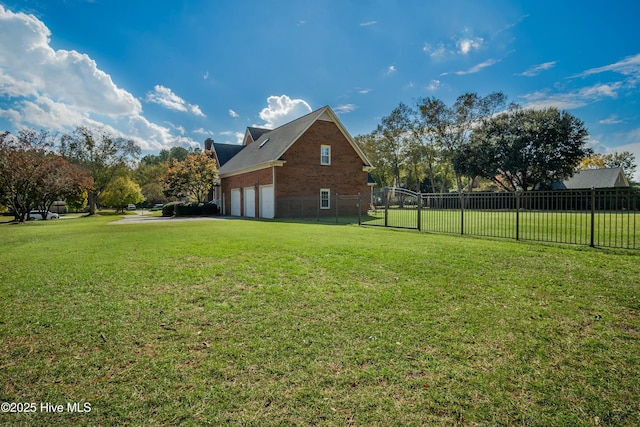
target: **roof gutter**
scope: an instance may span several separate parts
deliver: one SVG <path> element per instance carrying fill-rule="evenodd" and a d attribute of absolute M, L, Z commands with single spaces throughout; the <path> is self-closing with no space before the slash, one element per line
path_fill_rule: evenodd
<path fill-rule="evenodd" d="M 260 170 L 272 167 L 280 167 L 285 165 L 286 161 L 280 160 L 274 160 L 259 164 L 250 166 L 240 169 L 238 169 L 228 172 L 219 173 L 219 178 L 225 178 L 246 173 Z"/>

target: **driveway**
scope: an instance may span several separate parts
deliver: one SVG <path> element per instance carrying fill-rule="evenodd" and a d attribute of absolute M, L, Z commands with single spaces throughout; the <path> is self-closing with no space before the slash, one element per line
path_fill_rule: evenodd
<path fill-rule="evenodd" d="M 174 222 L 197 221 L 208 221 L 224 220 L 229 218 L 221 217 L 165 217 L 149 216 L 145 216 L 139 213 L 138 215 L 125 215 L 122 219 L 108 223 L 111 225 L 134 224 L 151 223 Z"/>

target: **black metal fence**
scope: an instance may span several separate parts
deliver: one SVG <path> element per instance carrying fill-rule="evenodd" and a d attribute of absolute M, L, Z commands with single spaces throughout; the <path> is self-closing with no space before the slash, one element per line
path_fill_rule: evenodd
<path fill-rule="evenodd" d="M 368 219 L 362 224 L 415 229 L 430 232 L 472 235 L 606 247 L 640 249 L 640 190 L 632 188 L 500 193 L 461 193 L 423 194 L 397 188 L 385 188 L 374 195 Z"/>
<path fill-rule="evenodd" d="M 368 197 L 364 197 L 359 194 L 355 195 L 351 195 L 333 194 L 325 201 L 322 207 L 320 197 L 294 197 L 278 198 L 276 201 L 276 217 L 286 219 L 291 219 L 314 220 L 319 222 L 342 223 L 356 223 L 360 224 L 367 212 L 367 205 Z"/>

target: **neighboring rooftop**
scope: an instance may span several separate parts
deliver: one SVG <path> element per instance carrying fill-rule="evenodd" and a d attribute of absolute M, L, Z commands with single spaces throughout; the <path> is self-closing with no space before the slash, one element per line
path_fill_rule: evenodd
<path fill-rule="evenodd" d="M 566 189 L 579 189 L 602 188 L 627 187 L 630 186 L 621 167 L 617 167 L 615 168 L 591 169 L 578 171 L 570 178 L 564 181 L 563 183 Z"/>

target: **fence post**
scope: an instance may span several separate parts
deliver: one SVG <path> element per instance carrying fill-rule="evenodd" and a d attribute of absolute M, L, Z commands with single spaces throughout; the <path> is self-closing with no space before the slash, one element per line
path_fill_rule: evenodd
<path fill-rule="evenodd" d="M 590 246 L 594 248 L 595 220 L 595 189 L 593 186 L 591 189 L 591 214 L 590 235 Z"/>
<path fill-rule="evenodd" d="M 417 195 L 418 199 L 417 204 L 417 227 L 418 231 L 421 231 L 421 213 L 422 197 L 420 192 L 418 192 Z"/>
<path fill-rule="evenodd" d="M 384 193 L 385 201 L 384 221 L 384 226 L 387 227 L 388 227 L 388 219 L 389 201 L 389 197 L 388 192 L 389 194 L 389 189 L 387 188 Z"/>
<path fill-rule="evenodd" d="M 516 240 L 519 240 L 520 217 L 519 212 L 520 214 L 520 193 L 518 190 L 515 194 L 516 200 Z"/>
<path fill-rule="evenodd" d="M 461 213 L 461 225 L 460 234 L 463 235 L 464 235 L 464 193 L 462 192 L 460 192 L 460 201 L 461 207 L 460 205 Z"/>

